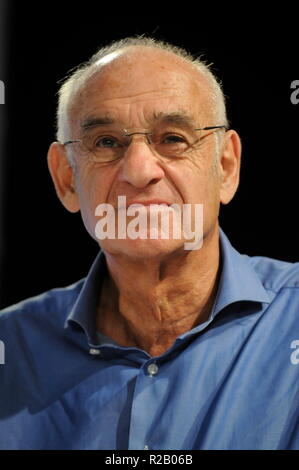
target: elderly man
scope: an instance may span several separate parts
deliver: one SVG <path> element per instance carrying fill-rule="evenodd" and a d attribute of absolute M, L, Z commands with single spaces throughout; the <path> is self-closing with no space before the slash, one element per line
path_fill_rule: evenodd
<path fill-rule="evenodd" d="M 81 213 L 87 231 L 100 245 L 101 250 L 86 278 L 66 288 L 55 289 L 5 309 L 0 317 L 0 338 L 5 348 L 5 363 L 1 365 L 0 418 L 0 449 L 7 449 L 299 449 L 298 395 L 299 349 L 298 313 L 299 309 L 299 265 L 265 258 L 241 255 L 232 247 L 218 224 L 219 207 L 232 199 L 238 187 L 241 146 L 238 134 L 228 127 L 222 90 L 208 66 L 180 49 L 148 38 L 128 38 L 102 49 L 66 79 L 60 90 L 58 112 L 58 139 L 49 148 L 48 163 L 58 196 L 68 211 Z M 142 216 L 135 225 L 137 236 L 129 236 L 128 228 L 139 209 Z M 197 243 L 185 248 L 191 231 Z M 173 222 L 172 231 L 165 231 L 162 221 Z M 182 229 L 189 223 L 189 233 Z"/>

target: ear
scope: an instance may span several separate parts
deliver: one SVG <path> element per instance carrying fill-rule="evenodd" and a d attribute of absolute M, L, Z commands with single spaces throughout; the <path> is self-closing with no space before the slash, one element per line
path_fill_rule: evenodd
<path fill-rule="evenodd" d="M 49 146 L 48 157 L 48 166 L 56 191 L 57 195 L 65 208 L 71 212 L 78 212 L 80 209 L 79 199 L 75 190 L 74 181 L 74 171 L 69 162 L 66 153 L 65 147 L 59 142 L 54 142 Z"/>
<path fill-rule="evenodd" d="M 234 195 L 238 187 L 239 183 L 240 171 L 241 149 L 241 142 L 239 136 L 236 131 L 230 130 L 225 133 L 221 151 L 220 159 L 219 163 L 220 167 L 221 182 L 220 183 L 220 199 L 221 203 L 226 204 L 230 202 Z"/>

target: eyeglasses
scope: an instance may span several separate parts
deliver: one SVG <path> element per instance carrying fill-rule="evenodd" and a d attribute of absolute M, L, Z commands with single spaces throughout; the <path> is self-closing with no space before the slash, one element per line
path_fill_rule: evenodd
<path fill-rule="evenodd" d="M 170 128 L 172 129 L 162 128 L 151 133 L 145 129 L 106 129 L 101 128 L 88 131 L 86 135 L 80 139 L 66 141 L 61 145 L 65 146 L 78 143 L 81 147 L 81 152 L 86 152 L 88 156 L 92 161 L 100 163 L 106 163 L 113 162 L 123 157 L 124 153 L 131 143 L 133 136 L 137 135 L 143 137 L 148 145 L 160 156 L 171 158 L 184 157 L 193 150 L 197 150 L 201 140 L 212 133 L 222 129 L 229 130 L 225 125 L 219 126 L 211 126 L 189 130 Z M 202 131 L 207 131 L 212 130 L 209 134 L 201 135 Z"/>

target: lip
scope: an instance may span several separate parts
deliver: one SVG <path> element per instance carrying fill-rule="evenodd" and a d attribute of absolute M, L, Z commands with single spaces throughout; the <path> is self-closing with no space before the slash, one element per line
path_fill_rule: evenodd
<path fill-rule="evenodd" d="M 161 205 L 163 204 L 169 206 L 172 204 L 168 202 L 160 199 L 153 199 L 149 200 L 133 200 L 126 204 L 127 209 L 129 206 L 137 204 L 141 204 L 145 206 L 154 205 L 152 204 Z"/>

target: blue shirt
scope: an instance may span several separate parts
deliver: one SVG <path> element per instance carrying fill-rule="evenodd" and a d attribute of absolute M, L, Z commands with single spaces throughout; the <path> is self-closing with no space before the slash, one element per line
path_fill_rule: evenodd
<path fill-rule="evenodd" d="M 2 363 L 0 367 L 0 449 L 148 449 L 152 450 L 231 449 L 299 449 L 299 263 L 289 263 L 262 257 L 249 257 L 238 253 L 221 231 L 222 271 L 217 295 L 208 321 L 177 338 L 172 347 L 159 357 L 151 357 L 146 352 L 135 347 L 123 347 L 96 333 L 95 316 L 102 280 L 107 270 L 104 253 L 99 253 L 87 277 L 66 288 L 54 289 L 5 309 L 0 316 L 0 338 L 2 346 Z"/>

